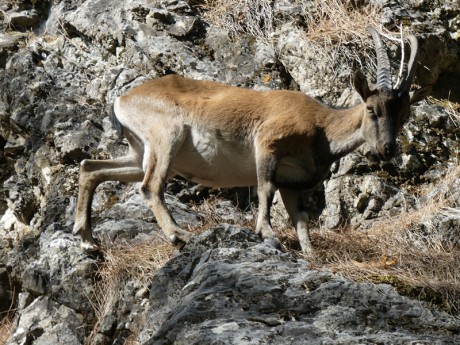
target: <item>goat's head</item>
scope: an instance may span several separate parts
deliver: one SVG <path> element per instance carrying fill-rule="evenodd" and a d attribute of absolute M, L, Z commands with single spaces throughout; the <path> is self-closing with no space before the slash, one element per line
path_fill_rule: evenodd
<path fill-rule="evenodd" d="M 375 44 L 377 60 L 377 81 L 375 89 L 370 89 L 366 78 L 359 70 L 354 77 L 354 86 L 365 103 L 364 116 L 362 126 L 362 134 L 369 149 L 368 158 L 375 160 L 388 160 L 392 158 L 396 151 L 396 138 L 399 130 L 410 115 L 410 105 L 423 99 L 429 92 L 431 88 L 422 88 L 410 94 L 410 89 L 413 79 L 415 71 L 415 63 L 418 51 L 418 45 L 417 38 L 412 35 L 407 37 L 411 47 L 410 56 L 407 69 L 404 78 L 400 75 L 395 87 L 393 85 L 390 70 L 390 64 L 388 56 L 379 34 L 373 27 L 368 27 L 367 30 L 372 36 Z M 402 58 L 401 64 L 405 63 Z"/>

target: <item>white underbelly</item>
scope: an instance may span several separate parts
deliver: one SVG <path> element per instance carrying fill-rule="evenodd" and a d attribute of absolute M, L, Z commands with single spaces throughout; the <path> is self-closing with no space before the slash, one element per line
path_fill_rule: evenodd
<path fill-rule="evenodd" d="M 174 160 L 172 168 L 172 172 L 194 182 L 213 187 L 232 187 L 257 185 L 256 167 L 252 140 L 243 140 L 227 135 L 221 131 L 205 129 L 191 128 L 189 134 Z"/>

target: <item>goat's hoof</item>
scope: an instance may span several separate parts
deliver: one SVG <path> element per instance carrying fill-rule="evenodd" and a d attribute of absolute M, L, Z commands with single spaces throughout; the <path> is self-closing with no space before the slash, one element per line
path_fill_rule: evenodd
<path fill-rule="evenodd" d="M 100 247 L 95 241 L 93 242 L 82 241 L 80 245 L 80 246 L 83 251 L 95 251 L 100 250 Z"/>
<path fill-rule="evenodd" d="M 169 236 L 169 239 L 174 246 L 180 250 L 182 249 L 191 237 L 192 236 L 183 236 L 175 234 L 173 234 Z"/>
<path fill-rule="evenodd" d="M 188 243 L 191 238 L 192 238 L 193 234 L 187 231 L 181 229 L 180 231 L 176 231 L 172 234 L 169 237 L 170 241 L 174 244 L 178 242 L 187 243 Z"/>
<path fill-rule="evenodd" d="M 312 247 L 301 247 L 302 254 L 305 256 L 309 257 L 314 255 L 314 251 Z"/>
<path fill-rule="evenodd" d="M 83 251 L 88 252 L 100 251 L 100 242 L 90 235 L 88 236 L 82 236 L 81 238 L 80 247 Z"/>
<path fill-rule="evenodd" d="M 173 234 L 169 236 L 169 239 L 172 244 L 178 244 L 176 243 L 180 242 L 179 238 L 174 234 Z"/>
<path fill-rule="evenodd" d="M 265 238 L 264 241 L 264 243 L 270 246 L 276 248 L 274 249 L 282 250 L 282 245 L 280 241 L 276 238 Z"/>
<path fill-rule="evenodd" d="M 100 246 L 95 242 L 93 243 L 81 241 L 80 247 L 84 253 L 90 257 L 95 258 L 101 258 L 102 256 L 102 252 Z"/>

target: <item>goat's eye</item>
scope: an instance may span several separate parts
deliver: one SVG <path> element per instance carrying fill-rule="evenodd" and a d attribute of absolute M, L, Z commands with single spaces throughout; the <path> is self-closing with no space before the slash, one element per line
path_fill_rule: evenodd
<path fill-rule="evenodd" d="M 374 109 L 375 108 L 367 108 L 369 116 L 372 118 L 370 119 L 376 119 L 377 117 L 376 113 Z"/>

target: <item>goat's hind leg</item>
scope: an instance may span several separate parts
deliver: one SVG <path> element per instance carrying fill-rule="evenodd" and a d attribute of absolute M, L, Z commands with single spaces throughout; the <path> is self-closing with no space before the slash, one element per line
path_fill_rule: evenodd
<path fill-rule="evenodd" d="M 100 183 L 111 180 L 123 182 L 137 182 L 142 181 L 144 173 L 141 167 L 141 163 L 137 156 L 132 153 L 126 156 L 114 159 L 106 160 L 85 160 L 81 162 L 79 181 L 79 194 L 76 209 L 75 223 L 73 230 L 74 235 L 79 234 L 81 238 L 81 247 L 86 250 L 96 250 L 98 247 L 92 235 L 91 224 L 91 204 L 95 190 Z"/>
<path fill-rule="evenodd" d="M 164 190 L 166 182 L 170 177 L 170 169 L 176 155 L 183 143 L 186 135 L 183 129 L 178 126 L 176 128 L 163 132 L 169 134 L 154 142 L 150 142 L 145 149 L 144 163 L 145 171 L 145 175 L 140 190 L 142 195 L 152 210 L 158 223 L 171 242 L 176 243 L 178 240 L 186 243 L 192 237 L 192 233 L 180 228 L 171 215 L 166 205 L 164 195 Z"/>

